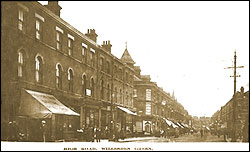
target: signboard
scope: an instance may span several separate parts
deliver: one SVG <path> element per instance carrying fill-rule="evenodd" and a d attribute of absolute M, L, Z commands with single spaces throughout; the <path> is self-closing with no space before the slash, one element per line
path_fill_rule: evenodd
<path fill-rule="evenodd" d="M 107 111 L 110 111 L 111 110 L 111 106 L 107 106 Z"/>
<path fill-rule="evenodd" d="M 151 89 L 146 89 L 146 101 L 151 101 Z"/>
<path fill-rule="evenodd" d="M 146 115 L 151 115 L 151 102 L 146 102 Z"/>
<path fill-rule="evenodd" d="M 91 90 L 90 89 L 86 89 L 86 95 L 91 96 Z"/>

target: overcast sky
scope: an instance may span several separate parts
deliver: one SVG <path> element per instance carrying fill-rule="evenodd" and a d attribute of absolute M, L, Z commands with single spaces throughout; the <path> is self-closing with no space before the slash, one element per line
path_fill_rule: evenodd
<path fill-rule="evenodd" d="M 151 1 L 139 1 L 135 2 L 131 1 L 111 1 L 107 2 L 99 1 L 59 1 L 59 5 L 62 7 L 61 14 L 61 18 L 85 34 L 88 29 L 95 29 L 98 36 L 97 43 L 102 45 L 102 41 L 110 40 L 112 45 L 112 54 L 119 58 L 121 57 L 125 49 L 125 42 L 127 42 L 129 52 L 137 66 L 141 67 L 142 74 L 151 75 L 151 80 L 154 81 L 167 92 L 172 94 L 173 90 L 177 99 L 191 115 L 202 116 L 210 116 L 218 110 L 230 100 L 233 94 L 233 78 L 229 77 L 233 74 L 233 70 L 223 68 L 233 66 L 233 59 L 235 48 L 237 53 L 237 65 L 241 65 L 245 67 L 236 72 L 242 76 L 237 79 L 237 91 L 241 86 L 245 86 L 245 91 L 249 91 L 249 2 L 245 1 L 241 2 L 188 2 L 180 1 L 176 2 L 160 1 L 155 2 Z M 47 4 L 44 0 L 41 4 Z"/>

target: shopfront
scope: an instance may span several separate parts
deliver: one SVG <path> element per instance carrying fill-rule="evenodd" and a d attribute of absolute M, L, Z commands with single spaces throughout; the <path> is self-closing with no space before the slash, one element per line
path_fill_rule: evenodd
<path fill-rule="evenodd" d="M 21 101 L 18 113 L 18 116 L 19 126 L 27 136 L 27 141 L 41 141 L 40 135 L 42 135 L 44 131 L 46 135 L 46 141 L 63 140 L 70 140 L 75 138 L 76 130 L 79 125 L 79 117 L 80 115 L 64 105 L 59 101 L 52 95 L 35 91 L 22 89 L 21 96 Z M 45 129 L 42 128 L 42 125 L 45 125 Z"/>

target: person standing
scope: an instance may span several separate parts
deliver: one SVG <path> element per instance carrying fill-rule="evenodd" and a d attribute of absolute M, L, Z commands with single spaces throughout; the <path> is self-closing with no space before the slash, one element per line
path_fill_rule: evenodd
<path fill-rule="evenodd" d="M 100 142 L 101 136 L 101 131 L 98 127 L 96 131 L 96 136 L 97 142 Z"/>
<path fill-rule="evenodd" d="M 45 142 L 46 142 L 47 138 L 46 136 L 47 130 L 47 125 L 45 120 L 42 120 L 41 128 L 40 129 L 42 133 L 42 141 Z"/>

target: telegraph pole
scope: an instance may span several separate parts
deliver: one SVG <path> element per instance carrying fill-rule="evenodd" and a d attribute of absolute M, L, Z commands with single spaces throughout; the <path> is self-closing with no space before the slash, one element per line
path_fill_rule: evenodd
<path fill-rule="evenodd" d="M 234 69 L 234 75 L 229 77 L 234 77 L 234 87 L 233 102 L 233 125 L 232 132 L 233 130 L 232 135 L 232 141 L 235 142 L 236 140 L 236 118 L 237 120 L 236 115 L 236 111 L 237 105 L 236 100 L 237 102 L 236 95 L 236 77 L 240 77 L 240 75 L 236 75 L 236 69 L 239 68 L 244 68 L 244 66 L 238 66 L 237 68 L 236 63 L 236 58 L 237 58 L 236 54 L 236 50 L 235 49 L 234 56 L 234 66 L 232 67 L 228 67 L 224 69 Z"/>

